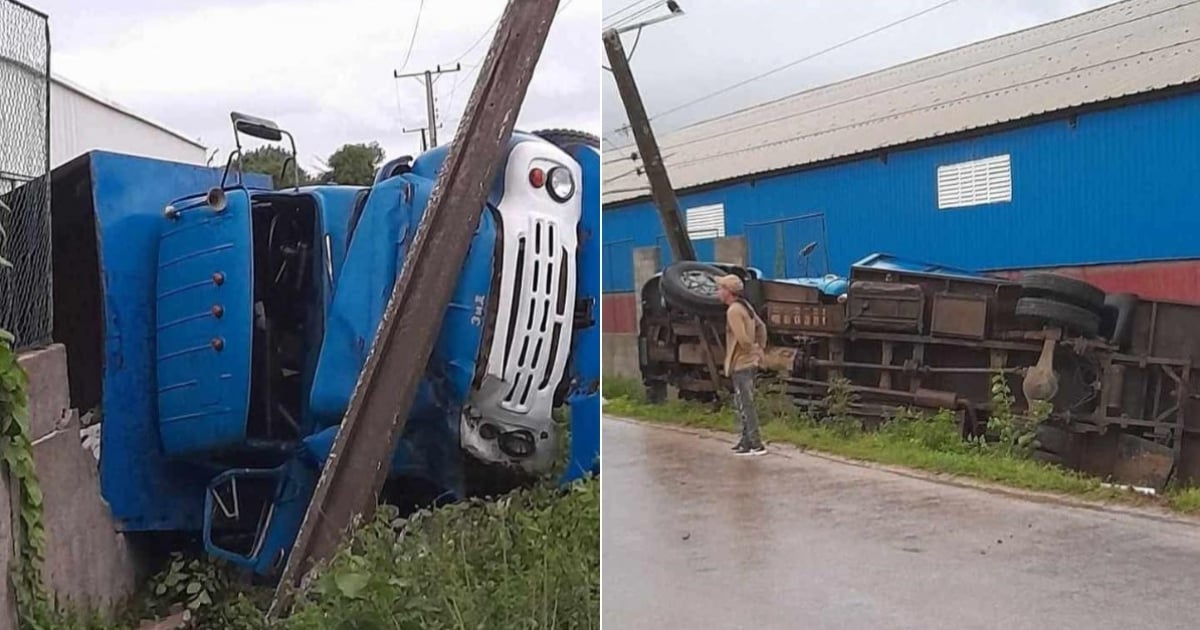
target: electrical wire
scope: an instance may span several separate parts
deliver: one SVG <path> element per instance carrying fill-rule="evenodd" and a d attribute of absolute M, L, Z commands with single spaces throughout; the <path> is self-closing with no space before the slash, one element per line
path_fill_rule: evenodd
<path fill-rule="evenodd" d="M 423 12 L 424 0 L 421 0 L 419 6 L 410 41 L 404 60 L 400 67 L 401 72 L 407 65 L 413 51 L 415 40 L 419 29 L 421 17 Z"/>
<path fill-rule="evenodd" d="M 609 28 L 618 28 L 624 25 L 630 24 L 645 15 L 658 8 L 663 3 L 659 0 L 641 10 L 634 13 L 612 24 Z"/>
<path fill-rule="evenodd" d="M 609 21 L 618 15 L 627 11 L 636 5 L 646 2 L 648 0 L 635 0 L 619 9 L 618 9 L 607 15 L 603 16 L 602 21 Z M 658 0 L 649 0 L 653 2 Z"/>
<path fill-rule="evenodd" d="M 943 0 L 942 2 L 884 25 L 858 35 L 759 74 L 691 100 L 651 116 L 649 120 L 653 121 L 718 96 L 732 91 L 751 83 L 791 68 L 799 64 L 824 55 L 937 10 L 960 0 Z"/>
<path fill-rule="evenodd" d="M 1200 43 L 1200 36 L 1154 49 L 1137 52 L 1131 55 L 1084 66 L 1073 67 L 1066 71 L 1054 74 L 1041 76 L 1037 78 L 1000 88 L 962 95 L 958 100 L 985 96 L 999 89 L 1014 89 L 1042 81 L 1059 78 L 1113 63 L 1130 60 L 1142 54 L 1163 52 L 1170 48 L 1181 45 Z M 750 147 L 723 152 L 722 154 L 699 157 L 672 165 L 676 168 L 719 158 L 727 158 L 733 155 L 751 150 L 780 145 L 801 138 L 802 134 L 782 138 Z M 797 112 L 776 119 L 750 125 L 738 130 L 727 130 L 708 136 L 673 145 L 666 145 L 662 148 L 677 148 L 752 128 L 770 124 L 805 114 L 811 112 Z M 838 131 L 851 127 L 875 122 L 887 118 L 900 116 L 932 108 L 933 104 L 926 104 L 869 119 L 835 127 L 824 129 L 822 134 Z M 946 106 L 944 102 L 936 106 Z"/>
<path fill-rule="evenodd" d="M 642 33 L 643 27 L 639 27 L 636 33 L 635 40 L 627 57 L 627 62 L 632 61 L 633 56 L 638 46 Z"/>

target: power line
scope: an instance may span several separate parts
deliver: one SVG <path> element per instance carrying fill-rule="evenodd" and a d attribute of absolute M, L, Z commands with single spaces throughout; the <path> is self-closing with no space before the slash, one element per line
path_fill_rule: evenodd
<path fill-rule="evenodd" d="M 653 121 L 699 103 L 742 87 L 753 82 L 778 73 L 802 63 L 834 51 L 947 6 L 959 0 L 944 0 L 935 5 L 861 34 L 777 67 L 689 101 L 651 116 L 649 120 Z"/>
<path fill-rule="evenodd" d="M 603 16 L 602 21 L 607 22 L 618 15 L 627 11 L 637 5 L 645 2 L 648 0 L 635 0 L 619 9 L 618 9 L 607 15 Z M 652 3 L 658 0 L 650 0 Z"/>
<path fill-rule="evenodd" d="M 1198 3 L 1200 0 L 1189 0 L 1163 9 L 1126 20 L 1105 24 L 1086 31 L 1071 34 L 1065 37 L 1049 40 L 1031 48 L 1017 50 L 1009 53 L 913 80 L 897 85 L 889 86 L 841 100 L 826 103 L 797 112 L 793 112 L 673 144 L 665 144 L 663 149 L 675 149 L 751 130 L 820 111 L 840 107 L 851 103 L 942 78 L 955 74 L 972 70 L 994 63 L 1054 46 L 1065 42 L 1121 27 L 1136 22 L 1148 19 Z"/>
<path fill-rule="evenodd" d="M 634 13 L 627 16 L 611 24 L 610 28 L 617 28 L 623 25 L 630 24 L 645 15 L 658 8 L 663 3 L 659 0 Z"/>
<path fill-rule="evenodd" d="M 1200 36 L 1187 40 L 1165 45 L 1161 47 L 1147 50 L 1141 50 L 1120 58 L 1101 61 L 1085 66 L 1077 66 L 1055 74 L 1039 76 L 1019 83 L 963 95 L 953 101 L 940 103 L 931 103 L 899 111 L 822 130 L 817 135 L 822 135 L 843 130 L 851 127 L 873 123 L 885 119 L 927 110 L 963 100 L 985 96 L 1004 90 L 1018 88 L 1044 81 L 1070 75 L 1115 63 L 1129 60 L 1146 53 L 1158 53 L 1179 45 L 1200 43 Z M 800 133 L 750 147 L 724 151 L 720 154 L 699 157 L 673 164 L 676 168 L 758 149 L 780 145 L 800 139 L 812 134 Z M 681 144 L 667 148 L 675 148 Z"/>
<path fill-rule="evenodd" d="M 416 37 L 419 29 L 420 21 L 423 11 L 424 0 L 421 0 L 408 47 L 406 54 L 400 68 L 401 71 L 406 67 L 412 53 Z"/>
<path fill-rule="evenodd" d="M 457 63 L 478 46 L 493 30 L 499 23 L 501 16 L 498 16 L 473 43 L 457 57 L 453 61 Z M 458 90 L 461 84 L 468 78 L 468 74 L 464 74 L 457 78 L 451 88 L 450 98 L 447 101 L 447 108 L 452 106 Z M 556 17 L 562 14 L 575 0 L 567 0 L 560 5 L 555 14 Z M 469 70 L 477 69 L 483 61 L 481 60 L 474 64 L 466 64 L 466 68 Z"/>

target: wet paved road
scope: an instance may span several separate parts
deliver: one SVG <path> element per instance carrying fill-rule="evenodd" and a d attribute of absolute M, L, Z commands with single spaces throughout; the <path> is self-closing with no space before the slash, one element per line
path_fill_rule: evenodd
<path fill-rule="evenodd" d="M 924 630 L 953 629 L 1200 629 L 1200 525 L 1023 500 L 967 488 L 961 488 L 821 459 L 780 447 L 765 457 L 736 458 L 727 451 L 731 441 L 606 418 L 603 424 L 603 620 L 606 629 L 901 629 Z"/>

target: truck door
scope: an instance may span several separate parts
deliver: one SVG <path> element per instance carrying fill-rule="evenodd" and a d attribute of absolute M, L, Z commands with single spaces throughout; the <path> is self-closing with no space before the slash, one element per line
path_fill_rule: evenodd
<path fill-rule="evenodd" d="M 158 420 L 163 451 L 170 456 L 182 456 L 222 450 L 243 442 L 246 436 L 252 342 L 253 294 L 253 256 L 249 193 L 243 187 L 180 199 L 166 207 L 159 239 L 156 288 L 156 359 Z"/>

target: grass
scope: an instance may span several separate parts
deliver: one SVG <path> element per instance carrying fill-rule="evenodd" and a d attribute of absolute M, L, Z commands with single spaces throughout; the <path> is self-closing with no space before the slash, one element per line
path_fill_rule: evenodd
<path fill-rule="evenodd" d="M 847 431 L 837 423 L 813 421 L 780 395 L 767 391 L 757 396 L 762 434 L 766 440 L 853 459 L 972 479 L 1020 489 L 1061 494 L 1091 500 L 1142 505 L 1161 505 L 1179 513 L 1200 514 L 1200 488 L 1172 488 L 1158 497 L 1149 497 L 1134 492 L 1104 486 L 1101 479 L 1023 457 L 1001 450 L 963 441 L 953 417 L 946 413 L 929 416 L 906 414 L 887 423 L 875 432 Z M 604 381 L 605 413 L 651 422 L 729 432 L 736 432 L 736 420 L 732 409 L 672 400 L 658 405 L 646 403 L 640 384 L 630 379 L 617 378 Z"/>
<path fill-rule="evenodd" d="M 328 630 L 503 628 L 516 630 L 583 629 L 599 628 L 600 481 L 592 477 L 562 489 L 548 482 L 489 501 L 472 500 L 420 512 L 401 520 L 392 506 L 381 506 L 376 518 L 358 528 L 334 557 L 298 595 L 292 616 L 269 625 L 264 614 L 274 589 L 246 586 L 229 567 L 211 558 L 174 554 L 163 571 L 149 580 L 139 598 L 113 621 L 66 611 L 23 627 L 69 630 L 133 630 L 143 619 L 165 617 L 175 602 L 188 603 L 193 615 L 190 628 L 234 630 Z M 200 591 L 206 594 L 202 606 L 191 605 Z"/>
<path fill-rule="evenodd" d="M 470 501 L 420 513 L 404 522 L 385 512 L 361 529 L 302 597 L 285 627 L 294 630 L 377 628 L 417 629 L 502 628 L 522 630 L 599 628 L 599 480 L 593 479 L 577 483 L 564 492 L 542 487 L 513 494 L 494 502 Z"/>

